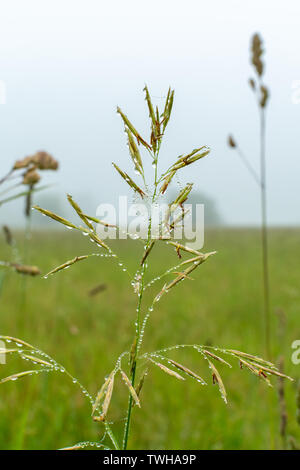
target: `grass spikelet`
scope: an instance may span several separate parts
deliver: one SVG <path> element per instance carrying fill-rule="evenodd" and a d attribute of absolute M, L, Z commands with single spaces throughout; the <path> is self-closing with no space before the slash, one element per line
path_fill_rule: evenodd
<path fill-rule="evenodd" d="M 19 346 L 19 345 L 29 349 L 36 349 L 32 345 L 18 338 L 17 338 L 10 336 L 6 336 L 0 335 L 0 339 L 8 342 L 12 342 Z"/>
<path fill-rule="evenodd" d="M 178 275 L 175 280 L 174 280 L 170 283 L 164 288 L 164 292 L 168 292 L 171 288 L 175 287 L 179 282 L 187 278 L 189 274 L 195 270 L 199 266 L 203 263 L 213 254 L 215 254 L 215 252 L 210 252 L 212 253 L 207 253 L 200 256 L 198 261 L 196 261 L 190 266 Z"/>
<path fill-rule="evenodd" d="M 69 195 L 68 193 L 67 198 L 70 204 L 76 212 L 81 219 L 87 226 L 87 227 L 93 231 L 94 229 L 93 225 L 91 224 L 87 218 L 83 213 L 81 209 L 77 203 L 75 202 L 70 194 Z"/>
<path fill-rule="evenodd" d="M 112 371 L 107 378 L 98 392 L 92 409 L 92 415 L 93 415 L 100 404 L 103 397 L 115 373 L 116 372 Z"/>
<path fill-rule="evenodd" d="M 166 190 L 171 182 L 173 178 L 176 173 L 176 171 L 174 170 L 172 171 L 170 171 L 165 177 L 163 181 L 163 183 L 161 187 L 160 188 L 160 194 L 164 194 Z"/>
<path fill-rule="evenodd" d="M 285 378 L 291 381 L 294 381 L 294 379 L 289 376 L 286 375 L 275 368 L 275 365 L 274 368 L 268 368 L 262 365 L 251 362 L 251 365 L 258 368 L 260 372 L 261 376 L 263 372 L 264 373 L 267 373 L 271 375 L 277 376 L 281 378 Z"/>
<path fill-rule="evenodd" d="M 197 255 L 198 256 L 203 256 L 203 254 L 198 251 L 191 248 L 185 245 L 181 244 L 177 242 L 171 241 L 167 241 L 167 244 L 174 246 L 176 249 L 177 253 L 181 251 L 180 250 L 193 254 Z"/>
<path fill-rule="evenodd" d="M 174 97 L 174 90 L 171 90 L 171 88 L 169 88 L 167 96 L 163 113 L 162 118 L 163 116 L 163 122 L 162 120 L 163 128 L 163 133 L 170 119 L 171 114 L 173 105 Z"/>
<path fill-rule="evenodd" d="M 271 367 L 274 367 L 274 364 L 257 356 L 247 353 L 232 349 L 227 349 L 228 352 L 236 356 L 248 359 L 262 364 L 267 365 Z"/>
<path fill-rule="evenodd" d="M 241 366 L 245 366 L 248 370 L 258 377 L 265 381 L 271 388 L 272 386 L 272 385 L 266 374 L 262 369 L 263 368 L 257 368 L 252 364 L 244 360 L 245 359 L 240 359 L 240 362 Z"/>
<path fill-rule="evenodd" d="M 26 354 L 22 353 L 22 358 L 28 359 L 34 363 L 36 363 L 53 368 L 54 367 L 53 364 L 50 363 L 34 356 L 33 356 Z"/>
<path fill-rule="evenodd" d="M 46 216 L 68 227 L 72 228 L 77 229 L 78 227 L 67 220 L 48 210 L 46 210 L 36 205 L 32 207 Z"/>
<path fill-rule="evenodd" d="M 143 176 L 144 174 L 142 160 L 141 156 L 132 134 L 129 128 L 125 127 L 125 132 L 127 133 L 128 139 L 128 145 L 130 154 L 135 167 L 135 170 L 141 174 Z"/>
<path fill-rule="evenodd" d="M 141 407 L 139 399 L 137 394 L 129 379 L 123 370 L 120 370 L 121 374 L 125 384 L 126 384 L 133 399 L 138 407 Z"/>
<path fill-rule="evenodd" d="M 222 358 L 209 351 L 205 349 L 204 348 L 203 353 L 206 355 L 208 355 L 214 359 L 226 365 L 231 368 L 232 368 L 231 364 L 230 364 Z"/>
<path fill-rule="evenodd" d="M 173 365 L 180 370 L 184 372 L 188 375 L 195 379 L 203 385 L 206 385 L 206 382 L 198 375 L 197 374 L 181 364 L 171 359 L 168 359 L 168 363 L 169 362 Z"/>
<path fill-rule="evenodd" d="M 117 109 L 117 113 L 119 113 L 124 122 L 125 126 L 127 126 L 136 138 L 139 145 L 140 143 L 148 149 L 151 149 L 151 147 L 140 135 L 134 127 L 127 117 L 121 110 L 118 106 Z"/>
<path fill-rule="evenodd" d="M 213 363 L 207 358 L 207 360 L 212 371 L 213 375 L 213 383 L 217 383 L 222 397 L 225 403 L 227 404 L 227 395 L 225 387 L 221 377 L 217 369 Z"/>
<path fill-rule="evenodd" d="M 19 352 L 19 349 L 16 348 L 12 349 L 0 348 L 0 354 L 12 353 Z"/>
<path fill-rule="evenodd" d="M 138 384 L 135 390 L 138 397 L 139 399 L 141 392 L 141 391 L 143 387 L 145 379 L 148 373 L 148 369 L 145 369 L 145 370 L 142 374 Z"/>
<path fill-rule="evenodd" d="M 107 414 L 111 399 L 113 391 L 114 383 L 114 379 L 115 373 L 113 373 L 110 377 L 108 383 L 106 392 L 103 404 L 102 411 L 102 416 L 105 418 Z"/>
<path fill-rule="evenodd" d="M 108 250 L 109 250 L 109 248 L 95 233 L 89 232 L 89 238 L 94 241 L 97 245 L 99 245 L 104 248 Z"/>
<path fill-rule="evenodd" d="M 192 183 L 188 183 L 180 192 L 176 199 L 171 203 L 169 205 L 171 212 L 175 210 L 178 206 L 182 206 L 187 199 L 192 189 L 193 185 Z"/>
<path fill-rule="evenodd" d="M 84 256 L 76 256 L 76 257 L 72 259 L 67 261 L 61 265 L 53 269 L 44 276 L 47 277 L 56 273 L 61 270 L 65 269 L 78 262 L 86 259 L 90 256 L 86 255 L 82 255 Z"/>
<path fill-rule="evenodd" d="M 112 163 L 114 167 L 130 187 L 134 189 L 134 191 L 138 192 L 143 199 L 145 195 L 145 194 L 139 186 L 132 180 L 128 174 L 124 172 L 114 163 Z"/>
<path fill-rule="evenodd" d="M 169 170 L 170 171 L 176 171 L 195 162 L 196 161 L 206 156 L 210 153 L 210 149 L 206 146 L 205 146 L 195 149 L 190 153 L 184 156 L 180 156 L 177 161 L 173 164 Z"/>
<path fill-rule="evenodd" d="M 175 370 L 170 369 L 163 364 L 160 363 L 153 360 L 152 358 L 148 357 L 148 361 L 149 360 L 157 366 L 166 373 L 170 375 L 175 377 L 180 380 L 185 380 L 185 378 L 181 376 L 181 375 L 174 371 Z"/>
<path fill-rule="evenodd" d="M 31 374 L 38 372 L 35 370 L 29 370 L 25 371 L 18 373 L 12 375 L 4 378 L 0 380 L 0 384 L 10 381 L 14 381 L 20 378 L 22 378 L 28 375 L 33 375 Z"/>
<path fill-rule="evenodd" d="M 152 122 L 152 124 L 155 128 L 156 124 L 156 118 L 150 95 L 146 84 L 143 91 L 145 91 L 145 99 L 147 102 L 149 112 L 149 116 Z"/>
<path fill-rule="evenodd" d="M 99 219 L 95 217 L 85 214 L 83 214 L 85 218 L 98 224 L 104 225 L 104 226 L 108 227 L 117 228 L 117 225 L 111 224 L 110 224 Z"/>

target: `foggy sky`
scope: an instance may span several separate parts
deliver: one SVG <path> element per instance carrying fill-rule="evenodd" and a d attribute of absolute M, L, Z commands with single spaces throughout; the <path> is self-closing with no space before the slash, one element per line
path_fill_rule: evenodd
<path fill-rule="evenodd" d="M 65 206 L 65 193 L 70 193 L 93 213 L 101 202 L 115 201 L 117 194 L 128 194 L 125 184 L 111 166 L 113 160 L 126 171 L 132 171 L 121 120 L 116 113 L 116 105 L 120 106 L 143 135 L 148 138 L 149 121 L 143 90 L 146 82 L 157 104 L 162 105 L 169 85 L 175 88 L 175 104 L 161 153 L 161 169 L 165 169 L 181 154 L 203 145 L 211 147 L 211 155 L 182 171 L 182 182 L 195 181 L 195 188 L 214 198 L 226 224 L 249 225 L 257 224 L 260 219 L 259 191 L 236 154 L 226 146 L 227 134 L 232 133 L 255 167 L 259 169 L 258 137 L 259 133 L 257 107 L 247 82 L 252 73 L 249 61 L 249 42 L 253 33 L 259 31 L 264 39 L 266 68 L 265 81 L 272 92 L 267 112 L 267 146 L 269 223 L 279 225 L 299 224 L 300 124 L 300 104 L 292 103 L 293 83 L 300 79 L 299 41 L 300 37 L 299 19 L 300 5 L 297 0 L 275 1 L 172 0 L 84 1 L 11 1 L 2 2 L 0 18 L 0 78 L 6 85 L 6 104 L 0 105 L 0 176 L 7 172 L 15 160 L 41 149 L 51 152 L 60 162 L 60 172 L 44 175 L 44 182 L 55 183 L 50 193 Z M 12 214 L 16 221 L 20 216 L 20 203 L 15 203 L 0 209 L 0 223 Z"/>

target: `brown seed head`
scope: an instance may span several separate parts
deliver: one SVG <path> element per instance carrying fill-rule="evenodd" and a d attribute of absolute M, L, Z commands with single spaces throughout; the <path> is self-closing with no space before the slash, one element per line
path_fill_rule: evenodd
<path fill-rule="evenodd" d="M 35 166 L 41 170 L 57 170 L 58 168 L 58 163 L 53 157 L 53 156 L 48 153 L 44 151 L 38 151 L 30 158 L 32 158 L 32 162 Z"/>
<path fill-rule="evenodd" d="M 266 105 L 268 100 L 269 94 L 268 89 L 264 86 L 262 85 L 260 88 L 261 94 L 260 105 L 263 109 Z"/>
<path fill-rule="evenodd" d="M 251 50 L 252 54 L 251 61 L 255 68 L 258 75 L 262 76 L 264 69 L 263 63 L 261 59 L 261 56 L 263 52 L 262 46 L 262 42 L 260 37 L 257 33 L 253 35 L 252 42 Z"/>
<path fill-rule="evenodd" d="M 26 168 L 32 163 L 32 157 L 30 156 L 28 156 L 20 160 L 17 160 L 14 164 L 13 169 L 15 170 L 19 169 Z"/>
<path fill-rule="evenodd" d="M 237 146 L 236 143 L 231 135 L 229 135 L 228 140 L 228 144 L 230 147 L 235 148 Z"/>
<path fill-rule="evenodd" d="M 24 174 L 22 184 L 31 185 L 33 185 L 39 182 L 40 178 L 40 176 L 38 172 L 33 168 L 32 169 L 28 169 L 26 173 Z"/>

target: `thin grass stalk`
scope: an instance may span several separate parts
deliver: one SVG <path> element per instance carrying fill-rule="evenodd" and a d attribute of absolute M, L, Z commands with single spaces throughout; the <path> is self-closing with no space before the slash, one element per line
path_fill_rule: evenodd
<path fill-rule="evenodd" d="M 134 341 L 135 347 L 133 352 L 131 374 L 130 379 L 132 387 L 136 386 L 135 385 L 136 372 L 137 362 L 137 356 L 141 343 L 139 346 L 140 333 L 141 325 L 141 308 L 143 296 L 143 293 L 145 289 L 145 276 L 147 269 L 147 263 L 143 263 L 142 267 L 141 276 L 141 283 L 140 294 L 138 297 L 138 301 L 136 323 L 136 332 Z M 129 399 L 127 413 L 124 430 L 123 446 L 123 450 L 127 449 L 129 435 L 130 429 L 131 418 L 134 401 L 132 396 L 129 392 Z M 152 202 L 154 202 L 157 193 L 158 181 L 157 164 L 160 147 L 160 141 L 159 141 L 156 152 L 152 155 L 154 162 L 155 166 L 154 185 L 154 190 L 152 198 Z M 148 229 L 148 233 L 146 247 L 146 251 L 148 250 L 151 244 L 151 234 L 152 220 L 150 214 Z"/>
<path fill-rule="evenodd" d="M 262 257 L 263 279 L 264 314 L 265 345 L 267 358 L 271 359 L 271 345 L 270 316 L 270 299 L 269 276 L 268 242 L 267 212 L 267 203 L 266 180 L 266 131 L 265 112 L 262 107 L 260 110 L 260 153 L 261 175 L 261 223 Z"/>

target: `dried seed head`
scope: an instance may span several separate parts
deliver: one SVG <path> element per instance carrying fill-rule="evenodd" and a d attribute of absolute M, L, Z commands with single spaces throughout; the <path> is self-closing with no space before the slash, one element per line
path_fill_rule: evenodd
<path fill-rule="evenodd" d="M 255 91 L 256 87 L 256 85 L 254 79 L 250 78 L 249 80 L 249 84 L 253 91 Z"/>
<path fill-rule="evenodd" d="M 263 52 L 262 46 L 262 42 L 260 37 L 257 33 L 253 36 L 252 40 L 252 44 L 251 46 L 252 56 L 251 61 L 255 68 L 258 75 L 262 76 L 264 70 L 262 59 L 261 61 L 261 56 Z"/>
<path fill-rule="evenodd" d="M 38 151 L 30 158 L 32 158 L 32 162 L 35 166 L 41 170 L 57 170 L 58 168 L 58 163 L 53 157 L 53 156 L 48 153 L 44 151 Z"/>
<path fill-rule="evenodd" d="M 41 170 L 57 170 L 58 166 L 58 162 L 48 153 L 44 151 L 39 151 L 34 154 L 26 157 L 20 160 L 16 161 L 13 167 L 14 170 L 19 169 L 26 168 L 30 166 L 37 168 Z"/>
<path fill-rule="evenodd" d="M 41 272 L 37 266 L 33 266 L 25 265 L 13 264 L 15 265 L 12 265 L 18 273 L 20 273 L 26 275 L 36 276 L 40 274 Z"/>
<path fill-rule="evenodd" d="M 24 174 L 22 184 L 31 185 L 33 185 L 39 182 L 40 178 L 40 176 L 38 172 L 33 168 L 31 168 Z"/>
<path fill-rule="evenodd" d="M 236 143 L 232 136 L 230 135 L 229 134 L 228 141 L 228 145 L 233 148 L 237 147 Z"/>
<path fill-rule="evenodd" d="M 17 160 L 14 164 L 13 168 L 14 170 L 21 169 L 28 167 L 32 162 L 32 157 L 30 156 L 28 156 L 20 160 Z"/>
<path fill-rule="evenodd" d="M 264 86 L 263 85 L 260 87 L 261 95 L 260 101 L 260 105 L 263 109 L 266 105 L 268 100 L 269 94 L 268 89 Z"/>

